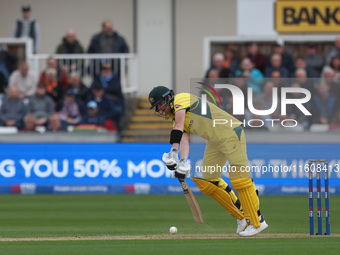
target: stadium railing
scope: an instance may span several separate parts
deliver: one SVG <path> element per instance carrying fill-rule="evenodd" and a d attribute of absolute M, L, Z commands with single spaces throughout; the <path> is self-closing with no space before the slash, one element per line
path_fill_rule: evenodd
<path fill-rule="evenodd" d="M 17 55 L 20 61 L 25 60 L 29 65 L 31 70 L 38 76 L 42 70 L 46 67 L 46 60 L 51 56 L 59 61 L 60 67 L 64 64 L 68 65 L 74 61 L 78 67 L 77 69 L 85 81 L 86 85 L 90 85 L 91 78 L 95 75 L 99 74 L 100 70 L 100 64 L 103 62 L 109 62 L 112 64 L 114 72 L 119 72 L 121 82 L 122 90 L 125 95 L 136 94 L 139 86 L 138 81 L 138 60 L 137 55 L 132 53 L 122 54 L 33 54 L 32 39 L 14 38 L 0 38 L 0 44 L 7 44 L 9 48 L 14 46 L 18 47 Z"/>

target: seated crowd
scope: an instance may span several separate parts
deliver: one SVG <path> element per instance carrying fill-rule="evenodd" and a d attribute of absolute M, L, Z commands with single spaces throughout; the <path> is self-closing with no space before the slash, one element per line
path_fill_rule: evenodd
<path fill-rule="evenodd" d="M 119 123 L 124 111 L 125 102 L 120 80 L 119 62 L 102 58 L 95 63 L 91 62 L 88 67 L 80 60 L 59 61 L 52 56 L 46 60 L 46 67 L 38 76 L 30 70 L 29 64 L 25 62 L 18 63 L 18 57 L 3 43 L 0 47 L 0 126 L 15 127 L 20 131 L 30 131 L 45 130 L 54 132 L 89 129 L 105 129 L 109 131 L 115 131 L 119 129 Z M 88 47 L 87 53 L 128 53 L 129 49 L 124 38 L 115 31 L 110 20 L 104 20 L 101 25 L 101 31 L 92 37 Z M 55 54 L 81 54 L 86 52 L 77 38 L 74 29 L 68 29 L 60 44 L 56 48 Z M 95 64 L 100 68 L 99 73 L 91 73 L 90 79 L 93 83 L 85 85 L 83 81 L 82 70 L 89 69 Z M 24 8 L 22 12 L 28 12 Z"/>
<path fill-rule="evenodd" d="M 260 52 L 258 45 L 254 42 L 246 43 L 246 55 L 240 59 L 236 57 L 236 51 L 230 48 L 223 54 L 219 52 L 214 54 L 212 58 L 212 65 L 206 73 L 205 81 L 211 85 L 221 82 L 223 78 L 228 78 L 228 82 L 237 86 L 241 89 L 245 98 L 245 115 L 235 115 L 235 117 L 241 121 L 256 120 L 254 119 L 262 120 L 265 124 L 261 128 L 270 129 L 281 129 L 269 122 L 265 122 L 264 119 L 275 119 L 279 121 L 293 119 L 298 123 L 297 126 L 302 130 L 311 130 L 316 126 L 322 124 L 324 130 L 340 130 L 340 35 L 335 40 L 335 48 L 326 56 L 317 54 L 317 44 L 313 43 L 306 43 L 306 56 L 299 56 L 295 59 L 288 53 L 282 45 L 276 44 L 273 48 L 272 53 L 266 56 Z M 281 89 L 285 87 L 305 88 L 311 92 L 311 99 L 303 105 L 312 115 L 305 115 L 294 104 L 288 104 L 286 114 L 282 115 L 279 100 L 277 109 L 269 116 L 259 116 L 254 114 L 248 109 L 247 98 L 247 92 L 248 88 L 252 88 L 252 103 L 254 108 L 258 110 L 270 110 L 273 102 L 273 88 L 277 88 L 278 98 L 280 101 Z M 221 88 L 219 93 L 222 98 L 223 108 L 227 111 L 232 114 L 233 100 L 231 94 L 227 89 L 224 93 Z M 301 93 L 289 93 L 286 98 L 302 98 L 306 96 Z"/>
<path fill-rule="evenodd" d="M 88 129 L 105 129 L 109 131 L 117 131 L 119 121 L 123 114 L 124 108 L 124 97 L 122 93 L 119 79 L 112 73 L 112 69 L 110 63 L 102 63 L 100 69 L 100 74 L 94 78 L 90 87 L 83 84 L 81 75 L 78 71 L 73 71 L 69 74 L 62 70 L 58 70 L 55 59 L 51 57 L 47 61 L 46 69 L 42 71 L 39 78 L 29 71 L 29 65 L 24 62 L 19 64 L 19 68 L 10 75 L 7 89 L 1 100 L 0 115 L 0 126 L 12 126 L 17 127 L 19 131 L 27 132 L 41 130 L 45 130 L 54 132 L 59 131 L 64 131 Z"/>

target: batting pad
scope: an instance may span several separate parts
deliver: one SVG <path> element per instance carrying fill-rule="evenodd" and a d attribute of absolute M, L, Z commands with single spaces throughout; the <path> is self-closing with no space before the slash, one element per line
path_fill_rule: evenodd
<path fill-rule="evenodd" d="M 201 191 L 203 194 L 211 196 L 214 200 L 218 202 L 221 206 L 227 210 L 231 215 L 240 220 L 244 218 L 244 216 L 239 209 L 235 206 L 231 197 L 225 190 L 223 190 L 212 183 L 206 180 L 201 179 L 197 178 L 191 178 L 195 183 Z"/>
<path fill-rule="evenodd" d="M 227 192 L 231 198 L 235 206 L 238 200 L 237 195 L 236 197 L 235 193 L 225 181 L 221 178 L 211 178 L 213 179 L 208 178 L 210 179 L 204 179 L 210 182 L 215 184 L 215 186 L 217 182 L 218 183 L 217 186 L 223 190 L 227 191 Z M 238 208 L 241 209 L 243 208 Z"/>
<path fill-rule="evenodd" d="M 245 218 L 249 220 L 252 225 L 257 228 L 261 226 L 260 225 L 259 217 L 257 212 L 259 208 L 259 201 L 256 192 L 256 190 L 251 179 L 252 178 L 232 178 L 234 179 L 230 179 L 232 185 L 235 190 L 236 190 L 242 206 Z"/>

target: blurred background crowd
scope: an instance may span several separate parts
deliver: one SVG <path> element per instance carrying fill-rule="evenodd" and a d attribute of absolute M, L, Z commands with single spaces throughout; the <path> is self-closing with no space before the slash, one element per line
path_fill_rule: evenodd
<path fill-rule="evenodd" d="M 51 55 L 46 61 L 45 67 L 38 76 L 30 70 L 30 66 L 27 62 L 19 60 L 6 44 L 1 44 L 0 49 L 0 126 L 12 126 L 23 132 L 36 132 L 38 128 L 49 131 L 69 131 L 86 129 L 91 125 L 110 131 L 118 131 L 124 127 L 119 124 L 124 114 L 127 102 L 122 92 L 121 79 L 123 75 L 113 62 L 106 60 L 100 61 L 100 73 L 92 76 L 90 83 L 85 83 L 82 70 L 88 68 L 82 61 L 71 61 L 65 62 L 59 61 Z M 253 116 L 245 103 L 246 114 L 234 116 L 241 120 L 268 118 L 281 120 L 286 119 L 296 119 L 301 130 L 310 130 L 317 125 L 322 125 L 324 130 L 340 130 L 340 35 L 334 41 L 333 49 L 326 54 L 322 54 L 317 42 L 303 44 L 305 54 L 294 56 L 288 52 L 283 44 L 279 43 L 272 45 L 269 53 L 263 53 L 260 43 L 254 42 L 247 42 L 242 46 L 245 51 L 240 52 L 238 48 L 229 45 L 222 51 L 214 52 L 211 57 L 211 66 L 202 77 L 208 83 L 213 84 L 218 83 L 223 79 L 227 78 L 247 95 L 247 88 L 253 88 L 253 104 L 256 109 L 265 110 L 271 107 L 273 99 L 273 88 L 278 88 L 278 93 L 282 87 L 299 87 L 308 89 L 313 97 L 305 106 L 313 116 L 305 116 L 296 106 L 288 106 L 286 116 L 281 115 L 280 107 L 270 116 Z M 111 20 L 104 20 L 101 24 L 101 31 L 94 31 L 91 39 L 87 44 L 87 48 L 77 37 L 76 30 L 69 28 L 61 38 L 60 44 L 56 43 L 54 54 L 113 53 L 129 53 L 129 47 L 124 38 L 114 30 Z M 13 38 L 33 38 L 33 51 L 38 52 L 40 45 L 40 29 L 39 24 L 31 15 L 31 6 L 25 5 L 21 7 L 22 15 L 13 26 Z M 232 113 L 233 101 L 231 94 L 221 92 L 224 110 Z M 291 98 L 304 96 L 298 93 L 291 93 Z M 268 123 L 261 128 L 271 129 Z"/>
<path fill-rule="evenodd" d="M 51 55 L 46 61 L 46 65 L 37 78 L 35 73 L 31 71 L 28 63 L 20 60 L 9 48 L 6 44 L 1 44 L 0 49 L 0 126 L 12 126 L 23 132 L 37 132 L 37 130 L 58 131 L 70 131 L 76 129 L 86 129 L 94 126 L 98 129 L 102 128 L 109 131 L 117 131 L 119 127 L 119 122 L 124 113 L 125 100 L 122 91 L 119 70 L 115 70 L 113 62 L 109 60 L 99 60 L 100 73 L 92 75 L 90 84 L 84 84 L 83 80 L 82 71 L 85 67 L 82 61 L 58 61 Z M 101 25 L 101 31 L 93 35 L 88 47 L 84 48 L 77 38 L 76 33 L 73 29 L 69 29 L 56 47 L 55 54 L 111 53 L 129 53 L 129 48 L 124 38 L 114 31 L 112 21 L 104 20 Z M 28 37 L 32 39 L 34 52 L 38 52 L 40 45 L 40 36 L 39 23 L 31 15 L 31 5 L 22 5 L 22 15 L 14 25 L 13 38 L 23 38 Z"/>
<path fill-rule="evenodd" d="M 225 52 L 217 52 L 213 54 L 211 67 L 207 71 L 205 75 L 205 82 L 212 84 L 228 82 L 237 86 L 242 90 L 244 95 L 247 96 L 248 87 L 252 88 L 253 104 L 254 108 L 260 110 L 267 110 L 271 108 L 273 101 L 273 88 L 277 88 L 279 100 L 281 88 L 286 87 L 304 88 L 311 92 L 311 99 L 304 105 L 312 115 L 307 117 L 295 105 L 288 105 L 286 115 L 282 116 L 279 101 L 276 111 L 269 116 L 256 116 L 251 114 L 248 109 L 247 98 L 245 98 L 245 115 L 234 115 L 240 120 L 261 119 L 275 119 L 279 120 L 288 119 L 293 119 L 297 121 L 301 130 L 307 130 L 322 126 L 324 130 L 340 130 L 340 36 L 338 36 L 334 42 L 334 48 L 326 55 L 320 54 L 318 50 L 320 45 L 314 42 L 306 43 L 303 45 L 305 54 L 294 57 L 286 50 L 283 44 L 277 43 L 272 46 L 270 54 L 263 54 L 257 42 L 246 42 L 243 46 L 246 52 L 242 55 L 239 55 L 239 49 L 232 46 L 226 48 Z M 220 93 L 224 102 L 222 105 L 226 111 L 232 113 L 233 103 L 232 95 L 222 89 Z M 291 93 L 287 98 L 301 98 L 306 96 L 303 93 Z M 272 127 L 271 123 L 267 122 L 262 128 L 271 129 Z"/>

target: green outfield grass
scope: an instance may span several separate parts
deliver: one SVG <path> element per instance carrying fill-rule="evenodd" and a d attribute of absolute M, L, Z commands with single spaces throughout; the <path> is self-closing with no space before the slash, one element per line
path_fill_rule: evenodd
<path fill-rule="evenodd" d="M 12 242 L 0 243 L 0 250 L 1 254 L 33 254 L 38 255 L 61 254 L 69 254 L 76 255 L 93 254 L 97 255 L 102 254 L 111 254 L 128 255 L 143 254 L 147 255 L 160 254 L 170 255 L 187 254 L 203 255 L 218 254 L 231 254 L 235 255 L 254 254 L 269 254 L 273 255 L 282 254 L 299 254 L 297 255 L 324 254 L 335 255 L 339 254 L 339 238 L 330 237 L 325 240 L 324 238 L 296 239 L 227 239 L 201 240 L 150 240 L 144 241 L 140 240 L 130 241 L 66 241 L 58 242 L 54 241 L 38 242 Z"/>
<path fill-rule="evenodd" d="M 211 198 L 202 195 L 196 196 L 203 213 L 204 225 L 197 224 L 193 219 L 184 195 L 55 195 L 1 195 L 0 200 L 0 238 L 43 237 L 64 237 L 136 235 L 168 235 L 169 228 L 174 225 L 178 228 L 178 234 L 185 235 L 194 235 L 234 234 L 236 229 L 236 220 L 231 216 Z M 254 249 L 261 254 L 338 254 L 340 247 L 340 237 L 324 237 L 300 238 L 265 238 L 257 239 L 251 238 L 194 240 L 116 240 L 64 241 L 36 241 L 0 242 L 0 254 L 120 254 L 172 254 L 175 249 L 177 254 L 211 254 L 216 253 L 247 254 Z M 261 196 L 261 210 L 269 226 L 262 235 L 270 237 L 270 234 L 309 234 L 308 203 L 308 196 Z M 331 196 L 331 233 L 340 235 L 340 196 Z"/>

